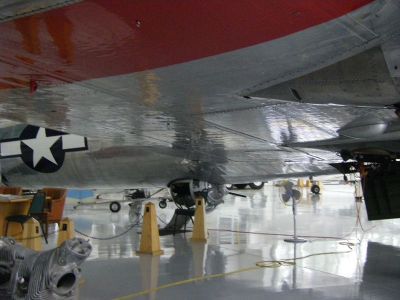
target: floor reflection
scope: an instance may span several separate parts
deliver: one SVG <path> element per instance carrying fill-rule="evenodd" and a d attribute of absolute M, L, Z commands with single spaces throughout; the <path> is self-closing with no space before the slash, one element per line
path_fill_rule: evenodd
<path fill-rule="evenodd" d="M 360 291 L 361 299 L 393 299 L 398 298 L 400 273 L 400 248 L 373 242 L 368 242 L 367 257 L 364 266 L 361 286 Z"/>
<path fill-rule="evenodd" d="M 354 299 L 398 299 L 398 279 L 400 275 L 400 240 L 397 236 L 400 220 L 367 223 L 364 207 L 361 211 L 360 220 L 363 227 L 357 221 L 353 190 L 347 186 L 327 186 L 319 196 L 305 193 L 298 206 L 298 234 L 314 236 L 307 243 L 300 245 L 287 244 L 282 240 L 286 237 L 273 234 L 279 233 L 291 235 L 293 228 L 291 207 L 284 204 L 279 197 L 279 190 L 269 185 L 259 191 L 243 191 L 249 198 L 230 197 L 216 210 L 206 216 L 209 229 L 221 229 L 222 231 L 209 231 L 209 243 L 191 243 L 191 233 L 161 237 L 161 247 L 166 254 L 154 258 L 134 255 L 134 250 L 138 248 L 139 236 L 136 228 L 118 239 L 104 240 L 92 240 L 94 256 L 82 267 L 86 283 L 81 287 L 81 299 L 113 299 L 153 288 L 194 278 L 200 278 L 194 282 L 166 288 L 134 299 L 247 299 Z M 112 214 L 105 209 L 78 211 L 67 210 L 76 221 L 76 227 L 94 235 L 103 236 L 120 233 L 129 226 L 129 207 L 117 214 Z M 296 267 L 284 266 L 277 268 L 264 268 L 211 279 L 205 276 L 230 272 L 254 266 L 257 261 L 298 257 L 327 252 L 332 254 L 314 256 L 296 261 Z M 344 237 L 357 244 L 351 250 L 345 245 L 340 245 L 338 240 L 316 237 L 331 236 Z M 158 210 L 158 216 L 172 215 L 175 208 L 170 202 L 165 210 Z M 239 233 L 244 232 L 256 232 L 261 234 Z"/>
<path fill-rule="evenodd" d="M 160 256 L 145 255 L 140 255 L 139 259 L 141 278 L 142 286 L 142 290 L 147 290 L 151 291 L 148 294 L 147 299 L 152 300 L 156 299 L 156 293 L 154 290 L 158 285 L 159 270 L 160 260 Z"/>
<path fill-rule="evenodd" d="M 178 269 L 180 270 L 180 274 L 184 275 L 186 278 L 199 277 L 210 274 L 221 273 L 225 272 L 225 267 L 226 259 L 218 246 L 208 245 L 207 243 L 197 242 L 191 242 L 189 239 L 182 235 L 176 235 L 173 239 L 174 254 L 171 256 L 166 264 L 166 270 L 172 273 Z"/>

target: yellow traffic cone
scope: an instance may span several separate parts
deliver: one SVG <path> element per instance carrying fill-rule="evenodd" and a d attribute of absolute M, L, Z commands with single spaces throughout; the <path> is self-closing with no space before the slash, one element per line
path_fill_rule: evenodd
<path fill-rule="evenodd" d="M 159 231 L 157 223 L 156 209 L 154 203 L 147 203 L 145 207 L 140 244 L 140 248 L 138 252 L 140 254 L 162 255 L 164 252 L 160 248 L 160 242 Z"/>
<path fill-rule="evenodd" d="M 35 251 L 41 251 L 42 249 L 42 234 L 40 228 L 40 224 L 36 219 L 32 218 L 30 218 L 24 225 L 24 229 L 22 233 L 22 239 L 21 244 L 28 248 L 29 248 Z"/>
<path fill-rule="evenodd" d="M 192 241 L 201 242 L 206 242 L 207 240 L 207 230 L 205 220 L 205 206 L 204 204 L 205 202 L 203 197 L 197 197 L 195 201 L 196 201 L 196 206 L 194 220 L 194 224 L 192 237 Z"/>
<path fill-rule="evenodd" d="M 65 241 L 71 239 L 75 237 L 74 224 L 73 220 L 72 220 L 68 218 L 63 218 L 65 219 L 62 219 L 59 225 L 59 230 L 58 235 L 57 246 L 59 246 Z"/>

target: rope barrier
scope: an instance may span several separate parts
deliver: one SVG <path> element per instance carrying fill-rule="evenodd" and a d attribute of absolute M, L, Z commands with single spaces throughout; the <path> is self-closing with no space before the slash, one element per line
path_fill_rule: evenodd
<path fill-rule="evenodd" d="M 75 228 L 75 232 L 83 236 L 96 240 L 109 240 L 113 239 L 118 238 L 126 234 L 135 227 L 141 225 L 141 222 L 143 218 L 143 216 L 141 216 L 140 220 L 139 220 L 135 223 L 131 225 L 122 232 L 116 235 L 108 237 L 95 237 L 84 233 L 76 229 Z"/>

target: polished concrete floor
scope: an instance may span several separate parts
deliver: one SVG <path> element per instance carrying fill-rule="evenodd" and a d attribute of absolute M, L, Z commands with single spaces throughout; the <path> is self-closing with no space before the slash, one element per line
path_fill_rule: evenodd
<path fill-rule="evenodd" d="M 298 206 L 298 235 L 306 236 L 307 242 L 302 244 L 287 243 L 283 240 L 293 233 L 292 209 L 281 201 L 279 188 L 268 184 L 261 191 L 243 190 L 237 192 L 245 194 L 247 198 L 228 196 L 223 204 L 206 217 L 209 230 L 209 240 L 207 244 L 190 242 L 191 233 L 160 237 L 164 255 L 157 257 L 134 254 L 139 247 L 140 227 L 134 227 L 121 237 L 106 240 L 90 239 L 94 250 L 82 269 L 83 277 L 79 290 L 80 299 L 320 299 L 399 299 L 400 289 L 400 240 L 399 231 L 400 219 L 374 222 L 367 222 L 364 204 L 360 206 L 359 222 L 357 218 L 357 205 L 354 200 L 353 187 L 345 185 L 325 185 L 321 195 L 316 197 L 304 190 L 302 199 Z M 76 229 L 90 236 L 102 238 L 112 237 L 124 231 L 137 221 L 133 215 L 129 216 L 129 207 L 124 204 L 120 213 L 111 213 L 105 205 L 83 207 L 74 210 L 70 203 L 65 214 L 74 219 Z M 175 208 L 170 202 L 165 210 L 158 209 L 160 227 L 170 218 Z M 270 263 L 258 268 L 255 263 L 262 261 L 279 261 L 289 259 L 284 265 Z M 53 235 L 50 245 L 55 241 Z M 296 256 L 295 265 L 291 264 Z"/>

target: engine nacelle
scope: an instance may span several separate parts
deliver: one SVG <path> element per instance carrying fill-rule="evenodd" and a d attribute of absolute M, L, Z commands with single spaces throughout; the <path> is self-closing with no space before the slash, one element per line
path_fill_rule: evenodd
<path fill-rule="evenodd" d="M 202 181 L 191 179 L 186 179 L 184 180 L 177 180 L 170 183 L 169 186 L 171 196 L 175 203 L 182 206 L 189 208 L 195 206 L 195 199 L 197 195 L 203 196 L 208 206 L 214 207 L 222 203 L 223 203 L 223 198 L 228 192 L 224 185 L 218 185 L 212 184 Z"/>

